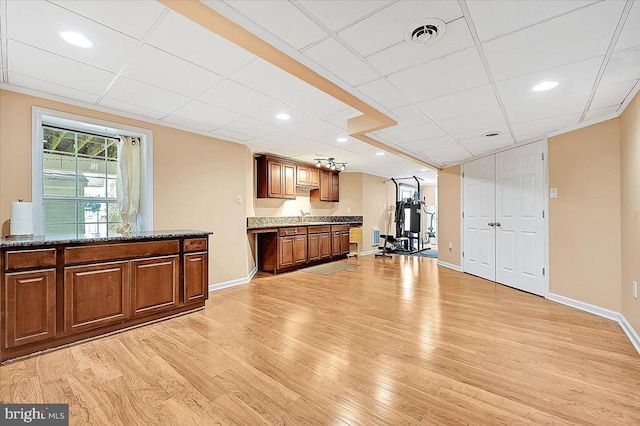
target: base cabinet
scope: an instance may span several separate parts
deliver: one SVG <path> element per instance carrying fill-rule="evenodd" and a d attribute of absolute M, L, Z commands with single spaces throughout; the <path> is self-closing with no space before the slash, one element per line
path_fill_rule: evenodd
<path fill-rule="evenodd" d="M 208 293 L 208 258 L 207 253 L 193 253 L 184 255 L 184 303 L 191 303 L 205 299 Z"/>
<path fill-rule="evenodd" d="M 136 316 L 143 315 L 148 313 L 171 308 L 179 303 L 179 256 L 177 255 L 163 257 L 131 261 L 131 315 Z"/>
<path fill-rule="evenodd" d="M 6 274 L 4 282 L 5 288 L 3 312 L 5 312 L 5 346 L 9 348 L 54 337 L 56 333 L 56 270 L 43 270 Z"/>

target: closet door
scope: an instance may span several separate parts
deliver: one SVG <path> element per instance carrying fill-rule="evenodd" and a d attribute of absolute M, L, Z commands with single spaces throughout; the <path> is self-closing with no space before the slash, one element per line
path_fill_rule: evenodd
<path fill-rule="evenodd" d="M 492 224 L 495 222 L 495 157 L 494 155 L 472 161 L 464 164 L 464 186 L 463 229 L 464 233 L 463 262 L 465 272 L 490 280 L 495 281 L 495 230 Z"/>
<path fill-rule="evenodd" d="M 538 142 L 496 154 L 496 281 L 521 290 L 540 295 L 544 294 L 544 279 L 543 275 L 545 242 L 545 229 L 543 213 L 544 207 L 544 189 L 543 142 Z"/>

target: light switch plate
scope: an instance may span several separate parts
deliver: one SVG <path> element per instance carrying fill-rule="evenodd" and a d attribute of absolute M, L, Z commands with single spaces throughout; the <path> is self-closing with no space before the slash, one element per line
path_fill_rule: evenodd
<path fill-rule="evenodd" d="M 558 196 L 558 192 L 557 188 L 550 188 L 550 198 L 552 199 L 556 199 Z"/>
<path fill-rule="evenodd" d="M 237 204 L 241 204 L 242 202 L 242 198 L 239 194 L 236 198 L 236 202 Z"/>

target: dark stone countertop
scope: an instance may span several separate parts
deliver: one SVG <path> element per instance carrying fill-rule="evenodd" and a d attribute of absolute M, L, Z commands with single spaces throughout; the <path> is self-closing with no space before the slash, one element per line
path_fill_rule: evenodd
<path fill-rule="evenodd" d="M 112 234 L 108 235 L 98 234 L 70 235 L 51 235 L 15 236 L 0 238 L 0 248 L 39 246 L 51 246 L 61 244 L 87 243 L 120 241 L 157 240 L 184 237 L 207 236 L 213 234 L 212 232 L 195 230 L 166 230 L 162 231 L 138 231 L 127 234 Z"/>
<path fill-rule="evenodd" d="M 363 216 L 305 216 L 304 219 L 300 216 L 283 216 L 273 217 L 269 216 L 267 217 L 247 217 L 247 230 L 252 230 L 270 228 L 290 227 L 301 226 L 326 225 L 355 224 L 361 225 L 363 221 Z"/>

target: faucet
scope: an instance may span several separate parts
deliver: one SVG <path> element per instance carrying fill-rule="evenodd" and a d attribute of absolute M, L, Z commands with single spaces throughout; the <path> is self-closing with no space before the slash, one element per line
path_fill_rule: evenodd
<path fill-rule="evenodd" d="M 300 213 L 301 211 L 301 222 L 305 222 L 304 221 L 305 216 L 307 216 L 311 214 L 310 212 L 304 212 L 301 208 Z"/>

